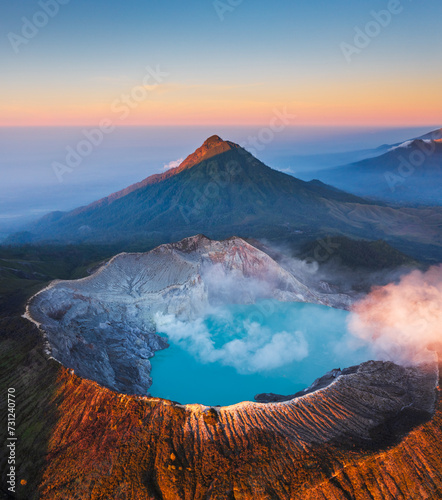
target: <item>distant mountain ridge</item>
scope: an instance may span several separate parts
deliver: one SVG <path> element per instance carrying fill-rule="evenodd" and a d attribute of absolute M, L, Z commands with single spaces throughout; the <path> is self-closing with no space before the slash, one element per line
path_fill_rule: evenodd
<path fill-rule="evenodd" d="M 440 187 L 442 183 L 442 128 L 415 138 L 389 146 L 387 150 L 381 147 L 382 154 L 353 163 L 319 171 L 312 174 L 324 182 L 359 196 L 368 197 L 378 201 L 398 203 L 405 205 L 442 205 L 442 193 Z"/>
<path fill-rule="evenodd" d="M 433 131 L 418 137 L 415 139 L 426 140 L 433 140 L 435 141 L 442 140 L 442 128 L 438 128 L 440 129 L 433 130 Z"/>

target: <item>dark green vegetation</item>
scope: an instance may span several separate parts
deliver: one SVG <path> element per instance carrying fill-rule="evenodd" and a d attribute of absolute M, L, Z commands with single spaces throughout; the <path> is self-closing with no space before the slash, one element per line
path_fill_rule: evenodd
<path fill-rule="evenodd" d="M 373 271 L 396 268 L 402 266 L 414 267 L 418 266 L 418 262 L 397 250 L 384 241 L 380 240 L 370 242 L 365 240 L 354 240 L 344 237 L 337 236 L 308 242 L 303 245 L 300 252 L 297 253 L 297 257 L 304 260 L 311 261 L 317 261 L 333 259 L 336 263 L 344 265 L 354 270 L 361 269 Z"/>
<path fill-rule="evenodd" d="M 46 456 L 49 439 L 58 417 L 56 410 L 58 402 L 53 399 L 53 389 L 59 367 L 58 363 L 47 359 L 43 352 L 43 343 L 37 328 L 25 319 L 15 316 L 0 318 L 0 427 L 0 433 L 2 445 L 0 456 L 1 484 L 0 489 L 0 498 L 15 498 L 23 500 L 30 500 L 38 497 L 37 493 Z M 15 495 L 9 497 L 6 475 L 9 471 L 8 459 L 9 453 L 5 446 L 8 428 L 7 394 L 9 388 L 15 389 L 16 453 L 16 486 Z M 20 484 L 22 480 L 26 481 L 25 485 Z"/>
<path fill-rule="evenodd" d="M 222 239 L 235 235 L 245 238 L 265 238 L 276 241 L 306 240 L 329 234 L 373 240 L 384 239 L 397 248 L 419 259 L 439 260 L 442 242 L 442 208 L 406 208 L 396 209 L 383 205 L 378 205 L 326 185 L 318 181 L 305 182 L 268 167 L 237 145 L 214 136 L 210 138 L 179 167 L 163 174 L 152 176 L 139 183 L 92 204 L 67 213 L 58 212 L 50 214 L 34 225 L 29 232 L 14 236 L 9 242 L 37 241 L 97 243 L 148 240 L 153 246 L 201 233 L 213 239 Z"/>

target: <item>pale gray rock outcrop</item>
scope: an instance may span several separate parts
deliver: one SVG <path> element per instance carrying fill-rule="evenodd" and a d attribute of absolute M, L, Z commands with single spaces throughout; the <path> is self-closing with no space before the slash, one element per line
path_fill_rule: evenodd
<path fill-rule="evenodd" d="M 284 301 L 310 302 L 346 308 L 351 301 L 351 297 L 336 293 L 321 294 L 302 283 L 302 277 L 282 267 L 268 255 L 239 238 L 233 238 L 223 241 L 213 241 L 201 235 L 172 244 L 162 245 L 147 253 L 117 255 L 87 278 L 73 281 L 56 281 L 33 297 L 27 306 L 27 317 L 39 325 L 46 335 L 51 355 L 67 367 L 74 369 L 78 375 L 96 381 L 106 387 L 125 393 L 146 394 L 152 382 L 150 375 L 151 367 L 149 360 L 155 352 L 168 346 L 166 339 L 156 334 L 155 313 L 173 315 L 184 321 L 198 318 L 212 305 L 235 302 L 240 303 L 253 303 L 261 299 L 273 299 Z"/>

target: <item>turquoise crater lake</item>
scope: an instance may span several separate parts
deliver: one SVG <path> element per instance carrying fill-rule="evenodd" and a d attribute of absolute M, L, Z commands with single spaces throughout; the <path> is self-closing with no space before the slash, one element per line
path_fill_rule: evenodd
<path fill-rule="evenodd" d="M 317 378 L 334 368 L 345 368 L 374 358 L 368 346 L 357 346 L 355 341 L 347 332 L 346 322 L 349 312 L 314 304 L 267 300 L 249 305 L 232 305 L 215 308 L 203 317 L 191 322 L 182 322 L 171 316 L 156 317 L 159 334 L 166 336 L 171 347 L 155 353 L 151 359 L 153 384 L 150 389 L 151 396 L 174 400 L 184 404 L 196 403 L 225 406 L 244 401 L 253 401 L 256 394 L 267 392 L 288 395 L 306 388 Z"/>

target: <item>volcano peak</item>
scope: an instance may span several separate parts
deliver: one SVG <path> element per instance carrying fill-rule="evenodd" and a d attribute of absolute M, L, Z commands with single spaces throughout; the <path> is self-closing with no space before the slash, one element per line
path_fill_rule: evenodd
<path fill-rule="evenodd" d="M 223 140 L 222 138 L 217 135 L 213 135 L 206 139 L 200 148 L 186 158 L 182 164 L 176 170 L 177 173 L 181 171 L 192 167 L 212 157 L 230 150 L 239 148 L 239 146 L 232 142 Z"/>
<path fill-rule="evenodd" d="M 223 140 L 220 136 L 216 135 L 211 135 L 203 144 L 203 146 L 208 147 L 215 147 L 221 144 L 223 144 L 227 143 L 227 142 Z"/>

